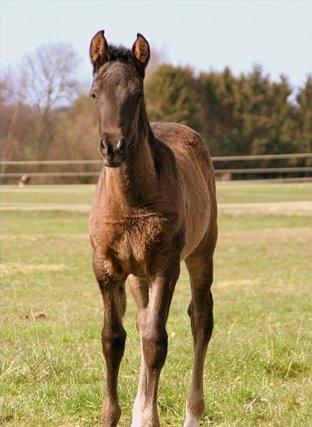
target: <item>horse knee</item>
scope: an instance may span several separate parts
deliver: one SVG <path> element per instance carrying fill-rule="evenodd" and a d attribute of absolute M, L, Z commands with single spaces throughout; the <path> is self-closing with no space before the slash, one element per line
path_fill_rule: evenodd
<path fill-rule="evenodd" d="M 143 349 L 145 361 L 148 367 L 153 370 L 159 370 L 163 367 L 167 355 L 168 345 L 168 336 L 166 330 L 161 332 L 157 332 L 150 336 L 145 336 L 143 335 L 142 339 Z"/>
<path fill-rule="evenodd" d="M 213 317 L 213 302 L 211 294 L 206 295 L 191 301 L 188 308 L 188 315 L 190 316 L 191 322 L 192 332 L 194 337 L 201 335 L 205 341 L 210 339 L 213 329 L 214 324 Z"/>
<path fill-rule="evenodd" d="M 202 327 L 204 339 L 205 341 L 210 340 L 213 331 L 214 323 L 213 318 L 212 314 L 208 316 L 203 323 L 203 327 Z"/>
<path fill-rule="evenodd" d="M 125 347 L 126 336 L 126 332 L 123 328 L 113 331 L 108 330 L 104 327 L 102 331 L 102 341 L 103 353 L 106 359 L 112 357 L 117 361 L 121 359 L 123 355 Z"/>
<path fill-rule="evenodd" d="M 201 317 L 199 317 L 196 323 L 196 328 L 198 332 L 199 335 L 202 335 L 204 341 L 208 341 L 211 337 L 214 325 L 213 316 L 212 310 L 209 308 L 206 312 L 201 314 Z"/>

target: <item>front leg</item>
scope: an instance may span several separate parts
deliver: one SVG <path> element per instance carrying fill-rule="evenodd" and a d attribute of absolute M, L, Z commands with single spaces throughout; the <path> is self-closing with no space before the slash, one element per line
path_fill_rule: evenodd
<path fill-rule="evenodd" d="M 149 297 L 149 285 L 147 280 L 130 275 L 128 279 L 129 286 L 137 305 L 137 328 L 140 333 L 141 349 L 141 358 L 140 367 L 139 382 L 136 396 L 132 412 L 132 420 L 131 427 L 142 427 L 142 420 L 143 412 L 145 404 L 146 386 L 146 366 L 144 358 L 142 343 L 142 336 L 140 328 L 140 319 L 144 313 L 148 305 Z"/>
<path fill-rule="evenodd" d="M 123 356 L 125 345 L 126 333 L 123 327 L 122 318 L 125 308 L 125 303 L 124 286 L 125 278 L 119 275 L 111 268 L 112 264 L 108 261 L 103 259 L 94 254 L 94 270 L 102 293 L 104 312 L 104 323 L 102 333 L 102 347 L 106 365 L 105 381 L 106 385 L 106 394 L 103 406 L 103 427 L 116 427 L 121 414 L 118 398 L 117 385 L 118 387 L 118 375 L 120 363 Z"/>
<path fill-rule="evenodd" d="M 152 281 L 150 289 L 150 296 L 148 306 L 141 315 L 140 321 L 140 325 L 142 341 L 142 346 L 145 363 L 146 374 L 145 403 L 142 416 L 142 427 L 159 427 L 159 419 L 157 411 L 157 396 L 160 373 L 165 361 L 167 355 L 168 337 L 166 330 L 166 324 L 174 288 L 179 275 L 179 262 L 177 262 L 168 272 L 156 274 Z"/>

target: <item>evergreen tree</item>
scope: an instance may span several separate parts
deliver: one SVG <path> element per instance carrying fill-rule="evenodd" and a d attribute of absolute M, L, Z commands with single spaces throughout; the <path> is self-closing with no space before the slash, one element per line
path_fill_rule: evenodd
<path fill-rule="evenodd" d="M 202 124 L 200 99 L 196 87 L 196 81 L 191 70 L 187 68 L 177 67 L 165 64 L 159 67 L 150 78 L 146 85 L 147 108 L 150 121 L 157 121 L 176 122 L 188 125 L 198 131 L 202 131 Z"/>
<path fill-rule="evenodd" d="M 312 152 L 312 75 L 309 75 L 306 80 L 305 85 L 300 89 L 296 99 L 297 103 L 297 112 L 299 133 L 298 150 L 305 152 Z"/>

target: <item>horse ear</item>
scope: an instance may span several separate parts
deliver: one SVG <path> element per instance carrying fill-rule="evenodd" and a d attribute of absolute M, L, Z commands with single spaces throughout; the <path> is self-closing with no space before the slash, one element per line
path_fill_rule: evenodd
<path fill-rule="evenodd" d="M 148 42 L 142 34 L 138 33 L 137 38 L 134 44 L 133 43 L 132 52 L 133 54 L 145 68 L 147 66 L 150 56 L 150 50 Z"/>
<path fill-rule="evenodd" d="M 91 41 L 90 48 L 90 59 L 93 66 L 97 64 L 99 60 L 104 61 L 108 58 L 108 48 L 106 40 L 104 36 L 104 30 L 101 30 L 96 33 L 93 37 Z"/>

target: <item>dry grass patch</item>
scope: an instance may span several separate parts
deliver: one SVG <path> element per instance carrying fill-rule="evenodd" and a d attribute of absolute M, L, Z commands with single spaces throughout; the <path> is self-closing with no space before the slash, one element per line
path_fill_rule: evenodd
<path fill-rule="evenodd" d="M 272 241 L 276 242 L 277 240 L 281 242 L 291 240 L 301 242 L 308 241 L 312 242 L 312 228 L 304 228 L 286 229 L 281 228 L 276 230 L 268 229 L 248 231 L 238 231 L 224 232 L 220 233 L 220 237 L 219 242 L 229 243 L 227 241 L 244 244 L 246 241 L 251 242 L 253 241 L 256 242 L 262 241 L 267 242 Z"/>
<path fill-rule="evenodd" d="M 63 264 L 39 264 L 17 263 L 8 263 L 6 264 L 0 264 L 0 271 L 1 275 L 7 275 L 12 273 L 23 272 L 21 273 L 39 271 L 44 271 L 51 272 L 60 271 L 68 268 L 69 267 Z"/>

